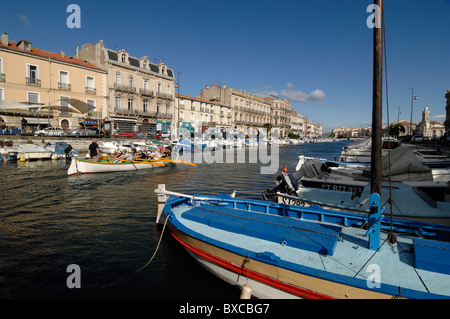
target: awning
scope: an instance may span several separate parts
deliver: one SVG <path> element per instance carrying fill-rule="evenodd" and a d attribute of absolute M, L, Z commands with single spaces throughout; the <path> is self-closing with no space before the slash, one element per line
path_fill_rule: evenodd
<path fill-rule="evenodd" d="M 23 118 L 21 119 L 26 121 L 26 124 L 46 124 L 48 123 L 48 119 L 46 118 L 40 118 L 26 117 L 21 117 Z"/>

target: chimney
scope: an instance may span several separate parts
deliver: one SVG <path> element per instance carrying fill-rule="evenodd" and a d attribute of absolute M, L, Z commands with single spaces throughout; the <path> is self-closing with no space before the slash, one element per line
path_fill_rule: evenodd
<path fill-rule="evenodd" d="M 65 52 L 63 48 L 61 51 L 61 56 L 64 57 L 65 57 Z"/>
<path fill-rule="evenodd" d="M 8 35 L 6 32 L 2 34 L 1 37 L 1 41 L 2 45 L 7 46 L 8 46 Z"/>
<path fill-rule="evenodd" d="M 76 56 L 75 56 L 78 60 L 79 50 L 79 45 L 77 45 L 76 48 Z"/>

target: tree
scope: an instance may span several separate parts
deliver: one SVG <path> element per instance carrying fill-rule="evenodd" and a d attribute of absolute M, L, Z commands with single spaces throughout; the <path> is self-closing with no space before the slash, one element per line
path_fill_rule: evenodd
<path fill-rule="evenodd" d="M 398 137 L 401 133 L 405 133 L 406 131 L 403 125 L 399 123 L 394 123 L 396 124 L 392 124 L 389 128 L 389 133 L 390 135 L 395 137 L 398 138 Z"/>
<path fill-rule="evenodd" d="M 267 130 L 267 135 L 270 139 L 271 135 L 271 130 L 273 126 L 271 123 L 266 123 L 262 126 Z"/>

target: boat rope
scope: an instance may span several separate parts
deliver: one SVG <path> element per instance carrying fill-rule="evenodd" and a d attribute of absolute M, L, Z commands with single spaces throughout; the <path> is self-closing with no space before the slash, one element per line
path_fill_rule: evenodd
<path fill-rule="evenodd" d="M 355 276 L 359 276 L 358 275 L 365 267 L 369 262 L 381 248 L 385 243 L 387 241 L 389 237 L 387 237 L 383 242 L 377 249 L 369 258 L 363 265 L 356 273 L 354 276 L 355 279 L 357 277 Z"/>
<path fill-rule="evenodd" d="M 167 222 L 169 218 L 167 216 L 166 219 L 164 223 L 162 231 L 158 242 L 157 246 L 153 255 L 147 263 L 142 267 L 135 272 L 138 272 L 142 270 L 148 266 L 152 261 L 156 255 L 157 252 L 159 248 L 161 241 L 163 237 L 164 232 Z"/>
<path fill-rule="evenodd" d="M 412 263 L 410 259 L 406 253 L 403 249 L 403 248 L 400 243 L 401 242 L 397 242 L 398 246 L 406 258 L 407 258 L 408 262 L 410 265 L 414 270 L 419 279 L 428 293 L 430 293 L 430 292 L 425 283 L 421 277 L 413 263 Z"/>

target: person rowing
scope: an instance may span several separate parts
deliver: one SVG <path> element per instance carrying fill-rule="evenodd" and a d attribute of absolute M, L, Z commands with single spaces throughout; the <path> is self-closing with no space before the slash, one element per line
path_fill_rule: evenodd
<path fill-rule="evenodd" d="M 133 161 L 133 156 L 130 152 L 129 154 L 126 149 L 123 149 L 122 151 L 122 155 L 120 156 L 114 161 L 115 163 L 123 161 Z"/>

